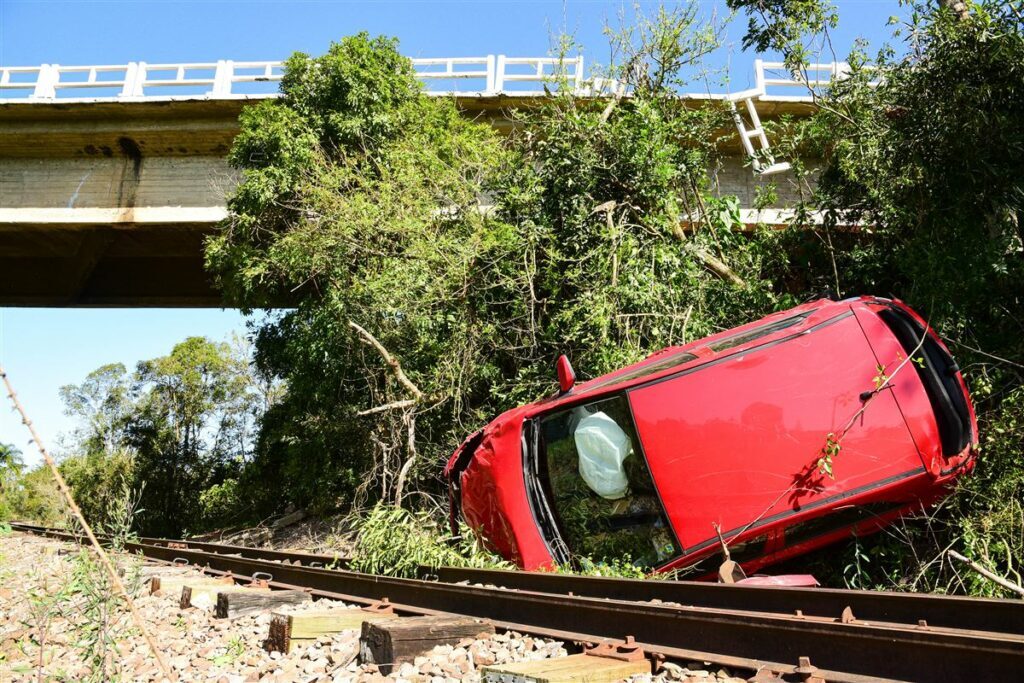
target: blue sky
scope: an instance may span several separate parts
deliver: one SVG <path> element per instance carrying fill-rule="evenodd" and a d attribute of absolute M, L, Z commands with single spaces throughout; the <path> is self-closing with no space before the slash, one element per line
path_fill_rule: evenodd
<path fill-rule="evenodd" d="M 0 0 L 0 64 L 17 66 L 56 63 L 64 65 L 117 64 L 130 61 L 163 62 L 280 59 L 295 51 L 322 53 L 331 41 L 360 30 L 397 36 L 406 55 L 414 57 L 487 55 L 532 56 L 547 54 L 552 34 L 565 30 L 576 35 L 588 61 L 607 62 L 606 43 L 600 32 L 628 3 L 592 0 L 504 2 L 490 1 L 408 2 L 324 0 L 289 2 L 225 0 L 163 1 L 97 0 Z M 196 334 L 222 341 L 247 330 L 243 316 L 232 310 L 96 309 L 0 309 L 0 357 L 44 441 L 54 447 L 73 424 L 63 413 L 58 397 L 59 386 L 80 382 L 88 372 L 106 363 L 121 362 L 130 368 L 140 360 L 166 354 L 177 341 Z M 844 56 L 856 38 L 866 38 L 875 46 L 889 38 L 888 17 L 908 13 L 891 0 L 839 0 L 840 28 L 832 36 L 837 53 Z M 741 16 L 728 27 L 723 48 L 713 57 L 714 66 L 729 67 L 734 89 L 742 89 L 751 76 L 753 55 L 741 53 L 739 42 L 747 21 Z M 29 463 L 38 461 L 25 430 L 0 395 L 0 441 L 21 447 Z M 700 1 L 701 12 L 726 17 L 725 0 Z"/>

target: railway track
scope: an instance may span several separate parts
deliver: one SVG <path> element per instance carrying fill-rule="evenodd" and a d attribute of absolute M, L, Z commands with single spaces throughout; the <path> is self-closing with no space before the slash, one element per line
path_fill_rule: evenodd
<path fill-rule="evenodd" d="M 230 574 L 242 582 L 259 573 L 272 574 L 271 587 L 311 589 L 315 596 L 368 605 L 387 597 L 400 614 L 455 614 L 489 619 L 499 627 L 582 643 L 633 636 L 652 657 L 687 661 L 696 660 L 748 671 L 774 671 L 792 680 L 810 680 L 800 658 L 808 658 L 818 669 L 813 675 L 835 683 L 865 683 L 883 680 L 927 681 L 984 680 L 1018 680 L 1024 670 L 1024 601 L 997 600 L 859 591 L 731 586 L 691 582 L 626 580 L 550 574 L 447 568 L 423 570 L 424 578 L 410 579 L 379 576 L 331 567 L 334 557 L 169 539 L 144 538 L 126 549 L 159 563 L 190 563 L 214 574 Z M 59 530 L 14 523 L 17 530 L 75 541 L 78 537 Z"/>

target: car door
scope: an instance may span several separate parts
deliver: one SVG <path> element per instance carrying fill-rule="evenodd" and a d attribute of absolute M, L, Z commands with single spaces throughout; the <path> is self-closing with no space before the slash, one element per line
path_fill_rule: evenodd
<path fill-rule="evenodd" d="M 844 313 L 806 329 L 739 352 L 732 352 L 673 376 L 629 390 L 628 395 L 640 441 L 668 517 L 686 554 L 717 542 L 716 524 L 727 539 L 741 530 L 756 529 L 801 512 L 822 508 L 923 473 L 922 462 L 910 433 L 889 390 L 874 395 L 861 415 L 862 393 L 875 387 L 876 363 L 868 342 L 849 308 Z M 817 463 L 829 434 L 839 434 L 849 424 L 833 460 L 834 479 L 819 473 Z"/>

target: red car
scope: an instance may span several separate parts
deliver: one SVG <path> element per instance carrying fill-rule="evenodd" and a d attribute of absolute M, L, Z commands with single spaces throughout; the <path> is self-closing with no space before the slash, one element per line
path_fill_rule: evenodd
<path fill-rule="evenodd" d="M 507 412 L 470 437 L 454 453 L 444 469 L 450 485 L 453 524 L 460 514 L 489 547 L 525 569 L 540 569 L 586 557 L 598 560 L 627 557 L 638 565 L 661 570 L 692 568 L 691 573 L 708 575 L 722 559 L 722 542 L 747 572 L 843 539 L 875 531 L 944 497 L 956 477 L 974 467 L 978 437 L 974 412 L 960 371 L 944 344 L 921 317 L 900 301 L 863 296 L 842 301 L 819 300 L 683 346 L 667 348 L 634 365 L 577 385 L 566 358 L 559 359 L 560 394 Z"/>

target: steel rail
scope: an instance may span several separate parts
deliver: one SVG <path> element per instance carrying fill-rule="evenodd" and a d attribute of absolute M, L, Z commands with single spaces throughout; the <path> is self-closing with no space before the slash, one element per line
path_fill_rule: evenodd
<path fill-rule="evenodd" d="M 181 540 L 145 537 L 141 537 L 139 541 L 146 544 L 172 547 L 183 546 L 189 549 L 225 555 L 236 555 L 247 558 L 267 560 L 312 567 L 331 568 L 349 568 L 349 559 L 336 555 L 281 551 L 228 544 L 219 544 L 189 540 Z"/>
<path fill-rule="evenodd" d="M 1024 601 L 915 593 L 773 586 L 745 586 L 691 581 L 626 579 L 565 574 L 451 567 L 420 567 L 419 577 L 443 582 L 494 585 L 502 588 L 565 595 L 569 594 L 628 601 L 659 601 L 692 606 L 787 614 L 795 614 L 799 609 L 804 615 L 837 618 L 847 609 L 860 621 L 878 621 L 916 625 L 923 621 L 929 626 L 1024 635 Z M 248 558 L 285 562 L 303 566 L 348 569 L 349 560 L 330 555 L 281 551 L 233 545 L 160 538 L 141 538 L 143 544 L 177 547 Z M 52 528 L 20 524 L 41 530 L 60 531 Z"/>
<path fill-rule="evenodd" d="M 347 568 L 349 559 L 335 555 L 282 551 L 229 544 L 221 544 L 185 539 L 174 539 L 155 537 L 139 537 L 139 542 L 151 545 L 160 545 L 170 547 L 181 547 L 219 554 L 236 555 L 252 559 L 260 559 L 314 567 L 330 567 Z M 56 534 L 63 538 L 74 538 L 73 534 L 64 530 L 21 522 L 11 522 L 12 528 L 30 530 L 43 534 Z"/>
<path fill-rule="evenodd" d="M 373 600 L 388 598 L 399 605 L 490 619 L 522 625 L 525 630 L 549 629 L 576 634 L 575 640 L 634 637 L 651 651 L 670 656 L 681 650 L 708 652 L 756 662 L 797 662 L 800 656 L 809 656 L 817 666 L 833 671 L 826 680 L 840 680 L 842 673 L 917 681 L 982 680 L 1013 680 L 1024 668 L 1024 637 L 1010 634 L 868 622 L 843 623 L 833 619 L 711 608 L 676 606 L 434 582 L 307 567 L 144 544 L 129 544 L 126 549 L 172 562 L 181 556 L 196 564 L 241 575 L 268 572 L 279 582 Z"/>
<path fill-rule="evenodd" d="M 529 632 L 541 634 L 559 632 L 574 640 L 589 641 L 633 635 L 648 651 L 670 657 L 697 658 L 727 666 L 757 669 L 763 666 L 791 673 L 795 667 L 783 664 L 808 655 L 828 681 L 862 682 L 868 677 L 921 681 L 976 680 L 1014 680 L 1024 668 L 1024 636 L 973 630 L 860 621 L 845 623 L 835 619 L 715 608 L 678 606 L 485 587 L 397 578 L 326 569 L 142 543 L 130 543 L 125 549 L 166 563 L 179 560 L 244 577 L 268 571 L 280 585 L 300 586 L 362 602 L 388 598 L 412 613 L 444 612 L 485 618 Z"/>
<path fill-rule="evenodd" d="M 923 621 L 929 626 L 1024 635 L 1024 600 L 1011 600 L 879 591 L 775 586 L 750 586 L 691 581 L 624 579 L 600 577 L 582 577 L 564 574 L 442 567 L 435 572 L 438 580 L 451 583 L 464 582 L 490 584 L 508 588 L 563 594 L 573 594 L 631 601 L 655 600 L 686 605 L 764 612 L 794 614 L 799 610 L 806 615 L 838 618 L 848 608 L 859 621 L 878 621 L 916 625 Z"/>

